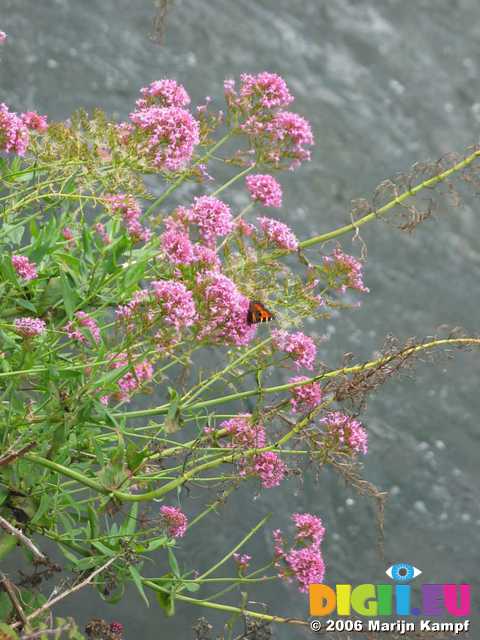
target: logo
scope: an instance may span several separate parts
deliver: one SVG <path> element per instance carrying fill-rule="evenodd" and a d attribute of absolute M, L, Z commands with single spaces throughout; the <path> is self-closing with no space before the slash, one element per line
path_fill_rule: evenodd
<path fill-rule="evenodd" d="M 312 584 L 309 589 L 310 615 L 315 617 L 336 616 L 343 617 L 359 615 L 369 617 L 368 630 L 377 631 L 391 631 L 401 629 L 411 631 L 415 630 L 415 622 L 407 622 L 401 618 L 394 623 L 375 621 L 371 617 L 392 616 L 423 616 L 418 629 L 426 631 L 446 630 L 449 624 L 453 627 L 454 623 L 433 623 L 430 618 L 451 616 L 458 618 L 469 616 L 471 609 L 471 585 L 450 583 L 440 584 L 422 584 L 420 588 L 420 596 L 414 598 L 410 582 L 423 573 L 409 563 L 398 563 L 388 568 L 386 573 L 393 582 L 384 584 L 362 584 L 355 586 L 348 584 L 338 584 L 333 587 L 323 584 Z M 359 630 L 363 623 L 357 619 L 347 620 L 326 620 L 327 630 L 340 630 L 347 629 L 347 623 L 354 630 Z M 455 633 L 468 629 L 469 620 L 455 624 Z M 316 631 L 323 625 L 319 620 L 314 620 L 311 628 Z"/>

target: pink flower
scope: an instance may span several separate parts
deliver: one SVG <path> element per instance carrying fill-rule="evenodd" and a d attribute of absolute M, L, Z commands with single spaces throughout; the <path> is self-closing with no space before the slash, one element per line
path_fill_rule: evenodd
<path fill-rule="evenodd" d="M 302 161 L 310 160 L 310 151 L 303 147 L 314 145 L 314 139 L 309 121 L 295 113 L 284 111 L 279 111 L 265 127 L 265 131 L 269 133 L 274 142 L 274 147 L 278 145 L 278 149 L 274 151 L 274 155 L 279 154 L 285 157 L 294 158 L 293 162 L 290 166 L 291 169 L 295 169 L 300 165 Z"/>
<path fill-rule="evenodd" d="M 248 344 L 253 338 L 256 332 L 255 326 L 247 324 L 247 317 L 249 305 L 249 299 L 239 292 L 234 282 L 224 275 L 214 271 L 210 271 L 197 276 L 198 283 L 202 288 L 202 299 L 203 305 L 200 311 L 202 318 L 202 330 L 198 338 L 202 339 L 207 337 L 216 342 L 224 342 L 239 346 Z"/>
<path fill-rule="evenodd" d="M 252 236 L 255 231 L 255 227 L 241 218 L 235 222 L 235 228 L 240 234 L 245 236 L 248 237 Z"/>
<path fill-rule="evenodd" d="M 231 442 L 226 446 L 233 447 L 238 447 L 246 449 L 255 448 L 261 448 L 265 446 L 266 440 L 266 435 L 263 426 L 259 424 L 252 424 L 252 418 L 250 414 L 242 415 L 223 422 L 219 425 L 220 429 L 225 429 L 227 433 L 231 436 Z"/>
<path fill-rule="evenodd" d="M 198 123 L 188 111 L 179 107 L 159 107 L 153 106 L 130 113 L 130 118 L 136 127 L 138 132 L 146 134 L 146 137 L 139 147 L 140 153 L 145 155 L 157 168 L 172 171 L 181 170 L 191 159 L 195 146 L 199 144 L 200 136 Z"/>
<path fill-rule="evenodd" d="M 233 558 L 237 566 L 238 570 L 240 573 L 244 573 L 248 568 L 251 560 L 252 559 L 250 555 L 246 554 L 242 554 L 234 553 Z"/>
<path fill-rule="evenodd" d="M 241 82 L 240 93 L 241 98 L 247 98 L 250 108 L 259 105 L 264 108 L 270 109 L 274 107 L 284 106 L 288 106 L 294 99 L 289 91 L 285 81 L 275 73 L 263 72 L 256 75 L 242 74 L 240 77 Z"/>
<path fill-rule="evenodd" d="M 95 231 L 99 234 L 104 244 L 106 245 L 110 244 L 111 241 L 109 236 L 104 225 L 101 223 L 96 223 L 94 227 Z"/>
<path fill-rule="evenodd" d="M 127 229 L 129 235 L 134 242 L 141 240 L 147 242 L 151 236 L 151 231 L 143 226 L 140 221 L 141 212 L 141 208 L 139 203 L 133 196 L 124 194 L 105 196 L 105 202 L 112 212 L 120 214 Z"/>
<path fill-rule="evenodd" d="M 349 447 L 352 451 L 366 455 L 368 451 L 368 434 L 360 422 L 349 416 L 338 411 L 328 413 L 319 421 L 324 424 L 328 432 L 336 441 L 342 445 Z"/>
<path fill-rule="evenodd" d="M 70 227 L 64 227 L 62 230 L 62 236 L 63 236 L 65 240 L 70 241 L 74 240 L 74 235 Z"/>
<path fill-rule="evenodd" d="M 186 515 L 182 511 L 182 510 L 176 507 L 166 506 L 161 506 L 160 512 L 169 536 L 173 538 L 182 538 L 186 533 L 188 522 Z"/>
<path fill-rule="evenodd" d="M 37 318 L 25 317 L 23 318 L 18 318 L 14 321 L 14 325 L 17 332 L 24 337 L 30 338 L 38 336 L 45 332 L 46 328 L 46 325 L 44 321 Z"/>
<path fill-rule="evenodd" d="M 309 411 L 315 408 L 321 403 L 323 394 L 320 384 L 317 382 L 311 382 L 311 383 L 292 388 L 292 395 L 291 404 L 293 413 L 298 413 L 302 411 Z M 294 377 L 289 380 L 289 383 L 295 383 L 307 381 L 310 379 L 303 376 L 298 377 Z"/>
<path fill-rule="evenodd" d="M 12 264 L 17 274 L 24 280 L 29 281 L 37 278 L 38 274 L 37 275 L 36 265 L 29 261 L 28 257 L 17 255 L 12 255 Z"/>
<path fill-rule="evenodd" d="M 100 343 L 100 331 L 96 321 L 83 311 L 79 311 L 74 314 L 79 326 L 88 330 L 95 343 Z M 83 332 L 78 329 L 73 321 L 69 321 L 65 327 L 68 337 L 82 343 L 87 343 L 87 338 Z"/>
<path fill-rule="evenodd" d="M 298 247 L 298 242 L 295 236 L 289 227 L 285 224 L 273 219 L 265 217 L 258 218 L 258 222 L 266 237 L 269 241 L 275 244 L 280 248 L 290 251 L 295 251 Z"/>
<path fill-rule="evenodd" d="M 184 87 L 174 80 L 168 79 L 161 79 L 163 80 L 154 81 L 148 86 L 141 89 L 140 92 L 143 97 L 136 102 L 138 108 L 143 109 L 149 106 L 156 105 L 160 107 L 183 107 L 190 104 L 190 98 Z"/>
<path fill-rule="evenodd" d="M 233 221 L 229 206 L 217 198 L 209 196 L 202 196 L 195 199 L 194 203 L 189 213 L 189 217 L 190 221 L 198 225 L 199 233 L 204 242 L 210 246 L 215 242 L 216 237 L 224 236 L 233 231 Z"/>
<path fill-rule="evenodd" d="M 251 473 L 259 477 L 264 488 L 272 488 L 278 486 L 284 478 L 288 469 L 276 452 L 264 452 L 254 457 Z"/>
<path fill-rule="evenodd" d="M 252 198 L 252 199 L 257 200 L 264 206 L 269 207 L 280 208 L 282 205 L 282 190 L 281 186 L 276 179 L 269 175 L 259 174 L 246 176 L 246 184 Z"/>
<path fill-rule="evenodd" d="M 303 593 L 308 592 L 308 588 L 310 584 L 315 584 L 322 583 L 325 572 L 325 566 L 320 548 L 316 544 L 299 549 L 292 549 L 283 557 L 289 569 L 297 580 L 299 585 L 299 591 Z M 280 577 L 286 577 L 285 573 Z"/>
<path fill-rule="evenodd" d="M 221 262 L 215 250 L 215 249 L 197 243 L 193 245 L 194 263 L 201 263 L 212 270 L 219 270 L 221 266 Z"/>
<path fill-rule="evenodd" d="M 289 333 L 283 330 L 272 330 L 273 343 L 276 348 L 289 354 L 294 359 L 294 363 L 297 370 L 303 367 L 307 369 L 312 370 L 314 366 L 317 350 L 314 341 L 308 336 L 301 332 Z"/>
<path fill-rule="evenodd" d="M 290 583 L 293 577 L 297 579 L 300 592 L 307 592 L 310 584 L 321 583 L 324 577 L 325 567 L 320 547 L 325 531 L 321 519 L 310 514 L 303 514 L 295 513 L 291 517 L 297 528 L 294 545 L 286 552 L 282 532 L 278 529 L 273 532 L 275 565 L 279 570 L 278 576 Z"/>
<path fill-rule="evenodd" d="M 134 367 L 134 372 L 127 372 L 118 382 L 118 386 L 120 390 L 119 397 L 122 401 L 128 401 L 132 393 L 139 389 L 144 382 L 152 381 L 154 371 L 152 365 L 146 360 L 145 360 Z M 120 363 L 120 366 L 125 366 L 129 361 Z"/>
<path fill-rule="evenodd" d="M 6 40 L 8 36 L 7 35 L 4 31 L 0 31 L 0 44 L 3 44 Z"/>
<path fill-rule="evenodd" d="M 160 281 L 153 281 L 152 284 L 153 293 L 158 303 L 160 303 L 167 323 L 174 326 L 177 330 L 181 328 L 190 326 L 195 322 L 197 315 L 192 294 L 183 283 L 171 280 L 164 280 Z"/>
<path fill-rule="evenodd" d="M 24 156 L 29 143 L 29 135 L 28 128 L 20 117 L 15 113 L 10 111 L 4 103 L 0 103 L 0 151 L 13 152 L 20 156 Z"/>
<path fill-rule="evenodd" d="M 321 543 L 325 533 L 325 529 L 323 525 L 322 520 L 318 517 L 308 513 L 294 513 L 291 517 L 296 527 L 297 531 L 295 540 L 298 542 L 305 542 L 312 543 L 317 545 Z"/>
<path fill-rule="evenodd" d="M 161 237 L 161 246 L 165 254 L 173 264 L 181 264 L 186 265 L 191 264 L 194 260 L 194 248 L 187 233 L 182 228 L 178 227 L 179 228 L 171 228 L 163 233 Z"/>
<path fill-rule="evenodd" d="M 136 315 L 142 314 L 147 322 L 152 322 L 154 315 L 150 303 L 150 296 L 148 291 L 142 289 L 142 290 L 136 292 L 127 304 L 119 306 L 116 311 L 116 315 L 119 319 L 126 320 L 130 320 Z"/>
<path fill-rule="evenodd" d="M 124 628 L 122 623 L 115 621 L 114 621 L 110 623 L 110 632 L 114 634 L 119 635 L 123 633 Z"/>
<path fill-rule="evenodd" d="M 34 111 L 29 111 L 21 114 L 20 116 L 27 128 L 31 130 L 35 130 L 41 133 L 45 132 L 48 127 L 47 116 L 40 115 Z"/>
<path fill-rule="evenodd" d="M 323 268 L 328 277 L 330 286 L 339 289 L 343 294 L 348 288 L 364 292 L 369 292 L 369 289 L 364 285 L 363 278 L 363 266 L 355 257 L 345 254 L 340 247 L 337 247 L 331 256 L 325 256 L 323 259 Z"/>

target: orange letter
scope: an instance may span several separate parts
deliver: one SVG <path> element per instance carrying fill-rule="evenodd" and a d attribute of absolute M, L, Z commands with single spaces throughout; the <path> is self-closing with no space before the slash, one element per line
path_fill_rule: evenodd
<path fill-rule="evenodd" d="M 335 591 L 327 585 L 319 584 L 312 584 L 309 586 L 310 614 L 312 616 L 325 616 L 330 614 L 335 609 L 336 603 L 336 598 Z"/>

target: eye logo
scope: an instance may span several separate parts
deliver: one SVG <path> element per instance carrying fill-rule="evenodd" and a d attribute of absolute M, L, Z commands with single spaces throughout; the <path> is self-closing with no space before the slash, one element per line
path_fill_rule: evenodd
<path fill-rule="evenodd" d="M 386 574 L 393 580 L 396 582 L 404 583 L 409 582 L 421 574 L 423 572 L 418 569 L 412 565 L 407 563 L 398 563 L 393 565 L 386 570 Z"/>

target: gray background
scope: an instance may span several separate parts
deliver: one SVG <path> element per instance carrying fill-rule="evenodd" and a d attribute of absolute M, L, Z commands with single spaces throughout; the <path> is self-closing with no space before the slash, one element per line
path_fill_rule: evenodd
<path fill-rule="evenodd" d="M 434 159 L 477 142 L 480 118 L 479 75 L 480 6 L 476 0 L 337 0 L 304 2 L 300 0 L 177 0 L 168 16 L 165 45 L 160 47 L 149 39 L 154 8 L 149 0 L 31 0 L 0 0 L 0 28 L 9 33 L 9 42 L 0 49 L 0 99 L 16 109 L 34 108 L 54 119 L 67 117 L 75 108 L 99 106 L 116 116 L 127 117 L 140 87 L 164 76 L 184 83 L 195 105 L 207 95 L 221 97 L 223 79 L 245 72 L 274 71 L 284 76 L 296 98 L 293 108 L 311 119 L 317 141 L 312 162 L 295 173 L 281 176 L 285 194 L 281 216 L 302 239 L 348 222 L 351 198 L 370 196 L 379 182 L 421 160 Z M 371 399 L 363 418 L 370 431 L 370 451 L 365 463 L 365 477 L 391 493 L 386 512 L 385 560 L 377 552 L 373 504 L 356 496 L 336 475 L 324 471 L 316 483 L 306 476 L 303 488 L 293 479 L 277 490 L 265 491 L 252 502 L 250 490 L 237 493 L 216 522 L 197 529 L 186 540 L 186 553 L 201 571 L 266 512 L 273 509 L 272 527 L 285 526 L 286 514 L 303 509 L 321 514 L 328 529 L 324 546 L 328 582 L 380 582 L 389 563 L 407 561 L 422 569 L 424 582 L 470 582 L 478 587 L 480 513 L 478 459 L 479 431 L 478 354 L 474 352 L 417 366 L 414 378 L 391 381 Z M 322 360 L 335 368 L 344 352 L 354 352 L 357 360 L 371 357 L 389 332 L 402 338 L 432 335 L 440 324 L 462 325 L 471 335 L 478 330 L 478 282 L 480 271 L 480 241 L 476 226 L 478 203 L 472 196 L 457 209 L 441 207 L 441 214 L 409 236 L 380 221 L 363 228 L 362 235 L 370 250 L 365 279 L 371 290 L 360 310 L 350 311 L 310 329 L 331 335 L 321 349 Z M 191 637 L 190 623 L 204 611 L 178 605 L 178 617 L 166 620 L 154 604 L 148 612 L 133 592 L 117 611 L 104 606 L 93 593 L 84 592 L 75 605 L 68 602 L 58 613 L 72 613 L 83 623 L 97 614 L 123 621 L 127 638 Z M 280 584 L 255 593 L 278 613 L 306 616 L 306 597 Z M 247 548 L 259 559 L 271 547 L 268 530 Z M 297 630 L 280 629 L 278 638 L 299 638 L 311 635 Z M 359 254 L 360 246 L 344 238 L 344 249 Z"/>

